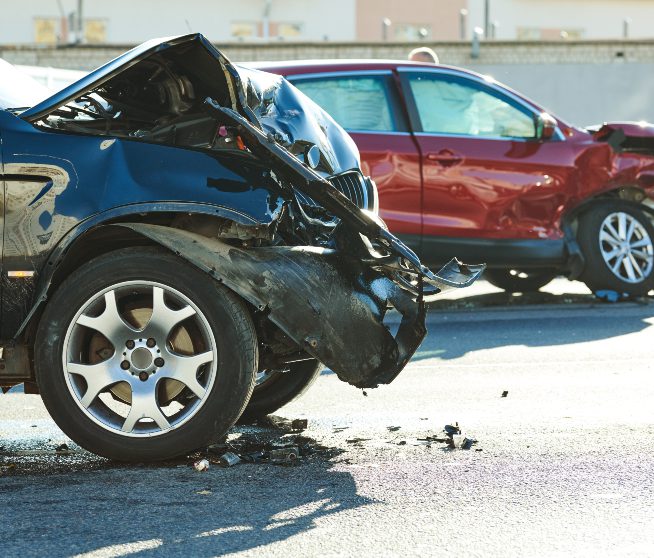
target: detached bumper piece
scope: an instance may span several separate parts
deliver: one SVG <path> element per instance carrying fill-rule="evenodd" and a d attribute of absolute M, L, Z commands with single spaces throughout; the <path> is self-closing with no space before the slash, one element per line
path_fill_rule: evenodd
<path fill-rule="evenodd" d="M 237 248 L 220 241 L 186 231 L 148 224 L 131 223 L 123 225 L 151 239 L 186 259 L 238 294 L 261 311 L 266 312 L 269 319 L 308 353 L 333 370 L 340 379 L 358 387 L 374 387 L 391 382 L 405 366 L 426 335 L 424 302 L 421 296 L 417 298 L 381 273 L 337 251 L 311 247 L 266 247 L 245 249 Z M 395 308 L 403 317 L 394 337 L 383 322 L 389 307 Z M 458 272 L 443 279 L 449 283 L 465 276 Z"/>

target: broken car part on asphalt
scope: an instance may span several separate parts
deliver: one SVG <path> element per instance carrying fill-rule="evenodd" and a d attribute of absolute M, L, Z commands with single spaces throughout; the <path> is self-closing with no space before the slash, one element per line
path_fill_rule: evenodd
<path fill-rule="evenodd" d="M 220 466 L 225 467 L 230 467 L 239 463 L 241 460 L 239 456 L 231 452 L 227 452 L 220 457 L 219 462 Z"/>
<path fill-rule="evenodd" d="M 376 185 L 360 172 L 358 152 L 351 139 L 326 113 L 281 77 L 235 67 L 200 34 L 146 42 L 29 109 L 21 105 L 0 110 L 4 193 L 2 367 L 0 383 L 5 386 L 28 381 L 39 388 L 47 408 L 64 431 L 80 445 L 108 457 L 142 461 L 176 456 L 223 435 L 243 410 L 251 391 L 251 376 L 265 370 L 293 371 L 294 362 L 318 361 L 331 368 L 340 379 L 361 388 L 392 382 L 425 338 L 425 302 L 445 289 L 470 285 L 484 268 L 452 261 L 436 275 L 421 264 L 416 254 L 390 233 L 376 213 Z M 402 316 L 394 335 L 385 322 L 390 307 Z"/>

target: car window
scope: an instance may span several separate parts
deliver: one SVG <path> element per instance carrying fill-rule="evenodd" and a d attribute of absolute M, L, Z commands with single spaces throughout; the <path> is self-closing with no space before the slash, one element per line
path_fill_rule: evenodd
<path fill-rule="evenodd" d="M 391 102 L 387 85 L 388 81 L 384 76 L 367 76 L 355 77 L 339 77 L 300 79 L 289 78 L 293 84 L 330 114 L 344 129 L 352 131 L 397 131 L 398 127 L 392 109 Z"/>
<path fill-rule="evenodd" d="M 481 84 L 454 76 L 421 74 L 409 76 L 409 82 L 423 132 L 489 137 L 532 138 L 536 137 L 535 116 L 525 108 L 517 106 L 508 99 L 492 92 Z"/>

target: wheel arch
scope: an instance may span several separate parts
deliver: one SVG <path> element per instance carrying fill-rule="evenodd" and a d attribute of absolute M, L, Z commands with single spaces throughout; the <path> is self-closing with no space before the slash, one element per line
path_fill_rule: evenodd
<path fill-rule="evenodd" d="M 631 203 L 647 214 L 654 223 L 654 209 L 642 203 L 647 199 L 646 193 L 640 185 L 634 184 L 618 187 L 598 194 L 592 197 L 583 200 L 563 214 L 561 221 L 561 228 L 564 234 L 568 256 L 568 271 L 567 275 L 570 280 L 578 279 L 586 264 L 582 250 L 577 241 L 578 220 L 581 216 L 598 205 L 613 200 L 619 200 Z"/>
<path fill-rule="evenodd" d="M 212 223 L 224 226 L 225 222 L 244 227 L 266 227 L 249 216 L 224 207 L 195 203 L 159 203 L 137 204 L 116 208 L 94 216 L 80 223 L 65 236 L 54 249 L 41 269 L 35 291 L 32 307 L 13 338 L 31 345 L 46 301 L 53 291 L 77 268 L 93 258 L 127 246 L 161 246 L 160 244 L 129 228 L 120 225 L 121 223 L 134 222 L 172 226 L 176 219 L 191 216 L 202 216 L 203 224 Z"/>

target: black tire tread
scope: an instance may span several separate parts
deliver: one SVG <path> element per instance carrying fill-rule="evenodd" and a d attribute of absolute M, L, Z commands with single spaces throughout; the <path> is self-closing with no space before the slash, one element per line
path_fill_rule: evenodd
<path fill-rule="evenodd" d="M 315 361 L 306 361 L 295 364 L 296 369 L 282 374 L 267 386 L 263 384 L 260 389 L 255 389 L 238 423 L 249 423 L 274 412 L 294 400 L 302 396 L 312 385 L 320 375 L 323 366 Z"/>

